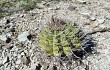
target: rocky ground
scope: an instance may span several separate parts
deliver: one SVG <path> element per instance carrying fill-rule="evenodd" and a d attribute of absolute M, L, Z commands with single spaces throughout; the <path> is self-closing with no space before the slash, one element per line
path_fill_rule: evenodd
<path fill-rule="evenodd" d="M 42 3 L 38 3 L 36 8 L 32 9 L 34 10 L 26 11 L 22 11 L 14 12 L 12 15 L 4 17 L 0 19 L 0 70 L 45 70 L 110 70 L 110 59 L 109 61 L 110 55 L 110 30 L 110 9 L 109 4 L 110 6 L 110 1 L 108 0 L 74 0 L 70 1 L 62 1 L 58 2 L 54 1 L 43 1 Z M 64 19 L 68 19 L 68 20 L 78 24 L 86 34 L 90 35 L 94 40 L 95 43 L 97 44 L 95 50 L 97 51 L 87 57 L 88 58 L 82 59 L 82 62 L 78 62 L 72 61 L 72 63 L 68 61 L 68 63 L 65 62 L 61 65 L 59 61 L 55 61 L 56 58 L 51 58 L 53 59 L 48 58 L 44 52 L 38 47 L 38 41 L 37 37 L 36 37 L 39 32 L 40 29 L 46 25 L 50 20 L 52 15 L 56 15 Z"/>

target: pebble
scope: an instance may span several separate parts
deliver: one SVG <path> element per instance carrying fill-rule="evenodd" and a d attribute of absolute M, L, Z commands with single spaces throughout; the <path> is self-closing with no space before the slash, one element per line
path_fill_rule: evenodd
<path fill-rule="evenodd" d="M 86 3 L 86 1 L 84 0 L 76 0 L 81 3 Z"/>
<path fill-rule="evenodd" d="M 28 57 L 24 56 L 21 58 L 21 60 L 24 65 L 28 65 L 30 63 L 30 59 Z"/>
<path fill-rule="evenodd" d="M 97 21 L 101 24 L 105 22 L 105 18 L 102 16 L 100 17 L 99 18 L 98 16 Z"/>
<path fill-rule="evenodd" d="M 94 28 L 99 26 L 99 23 L 96 21 L 90 25 Z"/>
<path fill-rule="evenodd" d="M 24 51 L 23 53 L 22 51 L 21 55 L 25 55 Z"/>
<path fill-rule="evenodd" d="M 31 66 L 30 70 L 36 70 L 36 64 L 31 64 Z"/>
<path fill-rule="evenodd" d="M 0 40 L 5 41 L 7 40 L 6 35 L 0 35 Z"/>
<path fill-rule="evenodd" d="M 2 60 L 0 58 L 0 67 L 2 64 Z"/>
<path fill-rule="evenodd" d="M 16 52 L 15 54 L 14 52 L 13 56 L 17 56 Z"/>
<path fill-rule="evenodd" d="M 2 63 L 4 64 L 9 61 L 9 57 L 6 56 L 3 61 Z"/>
<path fill-rule="evenodd" d="M 16 64 L 20 64 L 21 62 L 21 60 L 19 58 L 16 62 Z"/>
<path fill-rule="evenodd" d="M 9 33 L 7 33 L 6 36 L 10 38 L 11 38 L 12 35 Z"/>
<path fill-rule="evenodd" d="M 90 20 L 95 21 L 96 19 L 93 15 L 92 17 L 91 15 Z"/>
<path fill-rule="evenodd" d="M 37 7 L 38 9 L 42 9 L 46 7 L 42 4 L 39 4 L 38 2 Z"/>
<path fill-rule="evenodd" d="M 100 27 L 99 28 L 102 30 L 109 28 L 105 25 L 103 24 L 102 24 L 98 26 Z"/>
<path fill-rule="evenodd" d="M 28 31 L 24 32 L 19 35 L 18 34 L 17 40 L 18 38 L 18 41 L 22 42 L 28 40 L 27 36 L 29 35 Z"/>
<path fill-rule="evenodd" d="M 82 15 L 84 15 L 88 16 L 92 13 L 88 12 L 81 12 Z"/>
<path fill-rule="evenodd" d="M 21 57 L 20 53 L 19 55 L 18 53 L 18 59 L 22 58 Z"/>

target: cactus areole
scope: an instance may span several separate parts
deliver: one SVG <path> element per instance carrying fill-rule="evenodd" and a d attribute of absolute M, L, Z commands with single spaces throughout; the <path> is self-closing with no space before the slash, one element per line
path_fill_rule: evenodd
<path fill-rule="evenodd" d="M 73 22 L 68 22 L 60 19 L 54 18 L 52 16 L 51 22 L 47 24 L 48 26 L 42 29 L 40 32 L 39 47 L 44 50 L 47 54 L 49 56 L 61 56 L 62 54 L 66 54 L 64 55 L 68 56 L 72 54 L 72 49 L 76 49 L 76 50 L 80 48 L 81 46 L 81 42 L 79 38 L 82 34 L 80 33 L 82 33 L 81 30 L 76 26 L 78 25 L 71 23 Z"/>

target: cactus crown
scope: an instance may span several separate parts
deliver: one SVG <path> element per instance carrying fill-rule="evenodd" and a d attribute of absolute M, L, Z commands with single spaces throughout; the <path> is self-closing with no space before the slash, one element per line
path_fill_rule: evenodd
<path fill-rule="evenodd" d="M 57 19 L 57 18 L 52 16 L 51 20 L 52 21 L 47 24 L 50 29 L 53 30 L 58 30 L 62 29 L 66 26 L 66 22 L 63 21 L 65 20 Z"/>
<path fill-rule="evenodd" d="M 67 56 L 72 55 L 73 51 L 72 53 L 72 49 L 76 50 L 77 51 L 81 48 L 82 44 L 80 43 L 82 42 L 80 38 L 83 34 L 83 33 L 77 26 L 77 25 L 70 22 L 69 23 L 63 20 L 52 17 L 51 22 L 47 24 L 48 26 L 42 29 L 40 33 L 39 46 L 40 48 L 44 50 L 47 54 L 49 56 L 62 56 L 60 55 L 65 54 Z"/>

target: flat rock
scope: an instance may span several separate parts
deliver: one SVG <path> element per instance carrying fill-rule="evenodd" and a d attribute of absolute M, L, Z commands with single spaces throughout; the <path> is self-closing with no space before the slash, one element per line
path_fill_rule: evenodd
<path fill-rule="evenodd" d="M 91 15 L 90 20 L 95 21 L 96 19 L 93 15 L 92 17 Z"/>
<path fill-rule="evenodd" d="M 95 20 L 97 21 L 101 24 L 104 23 L 105 19 L 104 16 L 100 16 L 102 17 L 99 17 Z"/>
<path fill-rule="evenodd" d="M 21 60 L 19 58 L 16 62 L 16 64 L 20 64 L 21 62 Z"/>
<path fill-rule="evenodd" d="M 3 61 L 2 63 L 4 64 L 9 61 L 9 57 L 6 56 Z"/>
<path fill-rule="evenodd" d="M 6 35 L 0 35 L 0 40 L 5 41 L 7 40 Z"/>
<path fill-rule="evenodd" d="M 27 30 L 26 32 L 24 32 L 17 36 L 19 37 L 18 38 L 17 37 L 18 41 L 22 42 L 20 41 L 25 41 L 29 39 L 27 37 L 29 34 Z"/>
<path fill-rule="evenodd" d="M 81 3 L 86 3 L 86 1 L 84 0 L 76 0 Z"/>

